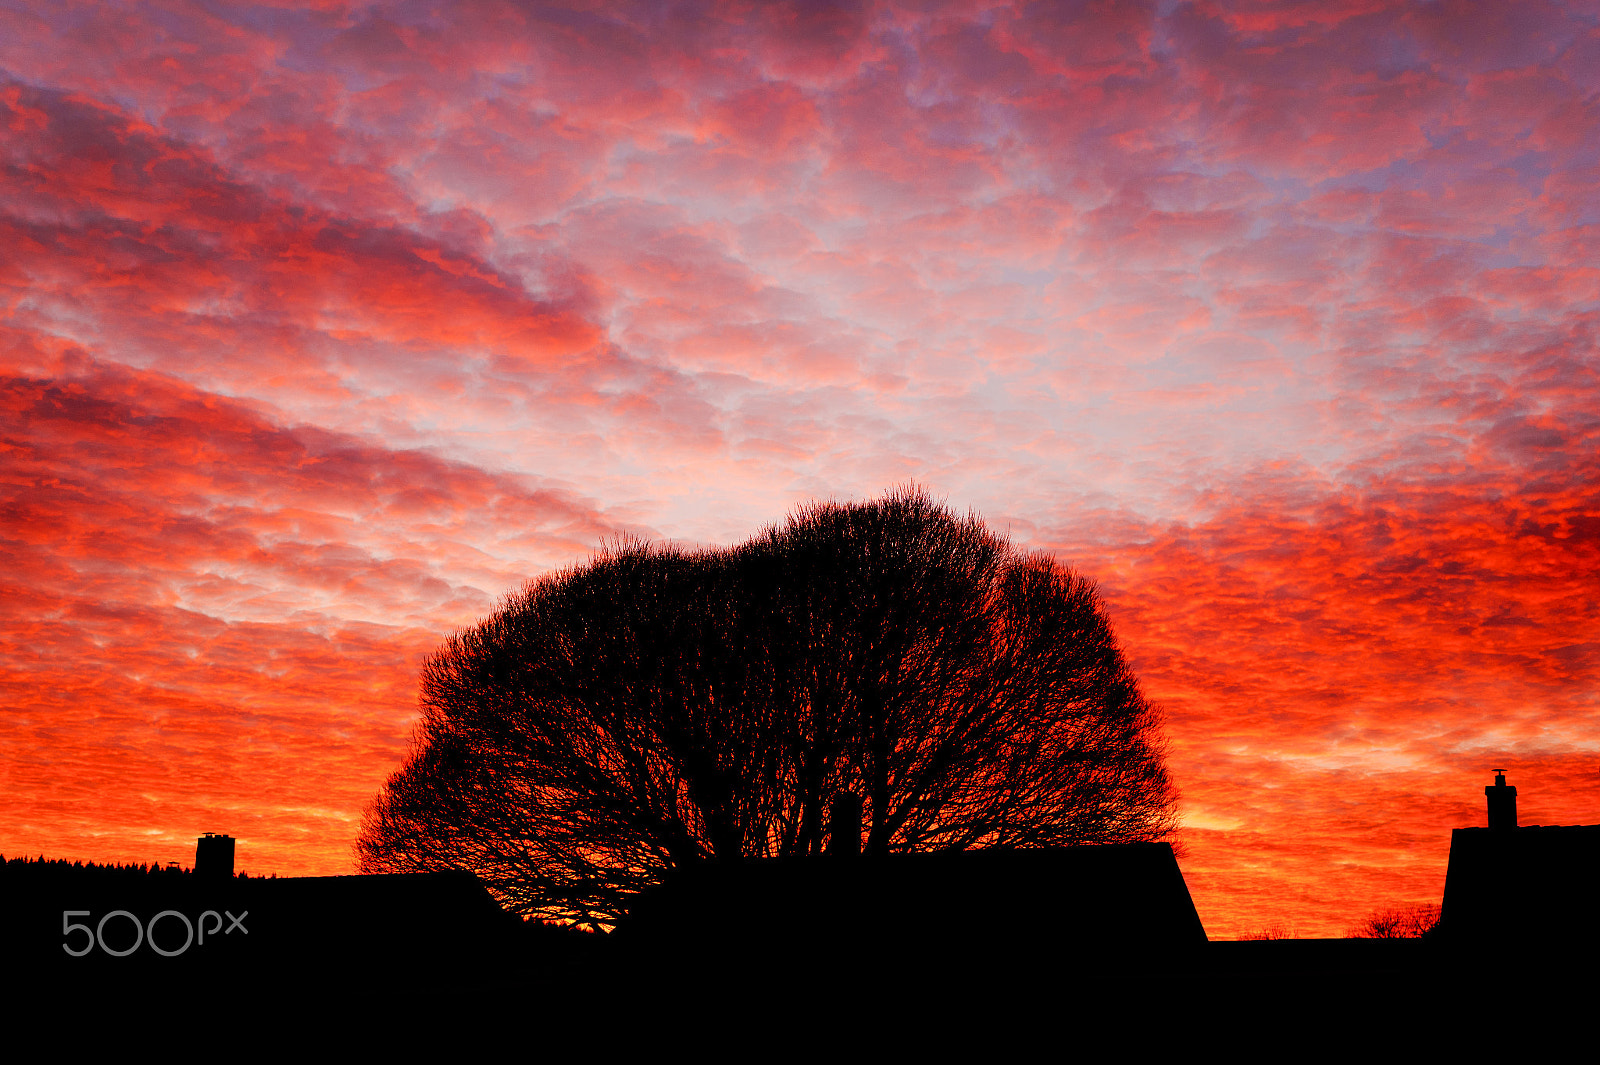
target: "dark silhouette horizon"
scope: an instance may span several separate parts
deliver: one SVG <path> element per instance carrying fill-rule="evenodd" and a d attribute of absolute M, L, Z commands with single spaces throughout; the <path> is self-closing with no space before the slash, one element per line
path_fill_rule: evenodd
<path fill-rule="evenodd" d="M 696 862 L 649 889 L 610 935 L 526 920 L 506 910 L 479 879 L 465 871 L 288 878 L 224 876 L 215 856 L 232 853 L 230 836 L 208 833 L 197 840 L 195 866 L 112 865 L 31 858 L 0 859 L 0 901 L 15 915 L 8 962 L 33 995 L 54 1002 L 70 990 L 148 1010 L 188 1003 L 277 1002 L 324 994 L 369 1010 L 420 993 L 448 1011 L 512 1010 L 529 1001 L 570 1011 L 599 1001 L 634 1018 L 661 1018 L 712 998 L 744 1009 L 775 999 L 812 1011 L 845 995 L 891 1002 L 921 1001 L 935 991 L 977 1003 L 1091 1002 L 1108 1019 L 1133 1015 L 1137 998 L 1177 982 L 1194 1003 L 1221 1009 L 1248 996 L 1280 1021 L 1340 1016 L 1357 1030 L 1404 1031 L 1399 1017 L 1346 1015 L 1376 994 L 1426 1003 L 1435 1019 L 1453 1017 L 1475 993 L 1485 957 L 1513 970 L 1520 985 L 1557 1003 L 1589 986 L 1566 975 L 1595 948 L 1592 881 L 1599 826 L 1507 825 L 1503 773 L 1487 791 L 1490 826 L 1454 830 L 1442 923 L 1422 937 L 1209 941 L 1171 846 L 1163 842 L 869 855 L 843 850 L 732 863 Z M 830 816 L 845 824 L 861 814 L 845 799 Z"/>

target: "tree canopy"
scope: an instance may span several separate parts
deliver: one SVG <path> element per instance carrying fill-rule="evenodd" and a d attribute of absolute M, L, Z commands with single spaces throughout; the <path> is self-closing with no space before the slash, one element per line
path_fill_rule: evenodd
<path fill-rule="evenodd" d="M 448 639 L 423 668 L 414 751 L 367 811 L 357 849 L 366 872 L 470 868 L 520 913 L 602 926 L 625 916 L 632 896 L 684 863 L 820 854 L 843 843 L 869 856 L 892 852 L 1146 841 L 1171 832 L 1175 795 L 1165 768 L 1160 715 L 1138 690 L 1091 583 L 1045 555 L 1023 553 L 972 517 L 959 518 L 918 490 L 903 490 L 869 503 L 812 503 L 738 547 L 695 550 L 629 541 L 602 551 L 587 564 L 534 580 L 481 623 Z M 833 825 L 830 809 L 861 809 Z"/>

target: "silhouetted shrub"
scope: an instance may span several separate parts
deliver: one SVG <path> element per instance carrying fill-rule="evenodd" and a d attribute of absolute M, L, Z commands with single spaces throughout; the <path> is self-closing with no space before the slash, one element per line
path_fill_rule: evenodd
<path fill-rule="evenodd" d="M 1238 938 L 1243 941 L 1272 941 L 1292 939 L 1298 938 L 1295 930 L 1280 923 L 1274 923 L 1263 928 L 1242 934 Z"/>
<path fill-rule="evenodd" d="M 1422 938 L 1436 927 L 1440 918 L 1440 909 L 1439 905 L 1421 904 L 1375 911 L 1347 933 L 1349 938 Z"/>

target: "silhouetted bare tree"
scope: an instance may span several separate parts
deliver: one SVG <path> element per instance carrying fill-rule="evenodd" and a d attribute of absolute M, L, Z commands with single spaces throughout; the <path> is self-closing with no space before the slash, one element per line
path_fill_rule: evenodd
<path fill-rule="evenodd" d="M 1275 922 L 1267 926 L 1245 933 L 1237 937 L 1242 941 L 1273 941 L 1294 939 L 1299 938 L 1294 929 L 1280 922 Z"/>
<path fill-rule="evenodd" d="M 1420 904 L 1375 911 L 1347 933 L 1347 938 L 1421 938 L 1429 933 L 1438 925 L 1441 909 L 1437 904 Z"/>
<path fill-rule="evenodd" d="M 480 625 L 452 637 L 423 669 L 420 723 L 412 756 L 367 812 L 358 848 L 366 871 L 471 868 L 522 913 L 603 925 L 626 913 L 630 896 L 686 862 L 823 853 L 833 829 L 825 812 L 846 792 L 865 808 L 859 844 L 865 853 L 1149 840 L 1170 832 L 1174 796 L 1164 765 L 1160 721 L 1122 659 L 1092 585 L 1046 557 L 1020 553 L 974 518 L 958 519 L 917 490 L 905 490 L 863 505 L 815 504 L 735 549 L 691 551 L 629 543 L 604 552 L 589 564 L 535 581 Z"/>

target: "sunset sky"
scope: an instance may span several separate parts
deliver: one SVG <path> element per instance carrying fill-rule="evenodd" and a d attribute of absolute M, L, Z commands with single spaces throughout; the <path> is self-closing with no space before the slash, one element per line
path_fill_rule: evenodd
<path fill-rule="evenodd" d="M 93 3 L 0 1 L 0 853 L 189 864 L 200 832 L 235 834 L 242 869 L 286 875 L 351 872 L 360 811 L 407 753 L 420 659 L 530 577 L 573 563 L 616 535 L 727 545 L 811 499 L 865 500 L 909 481 L 1097 580 L 1133 666 L 1167 715 L 1187 882 L 1213 939 L 1279 926 L 1306 936 L 1339 935 L 1376 908 L 1440 899 L 1452 827 L 1485 824 L 1483 788 L 1504 767 L 1526 823 L 1600 823 L 1600 4 L 1588 2 L 1046 3 Z"/>

